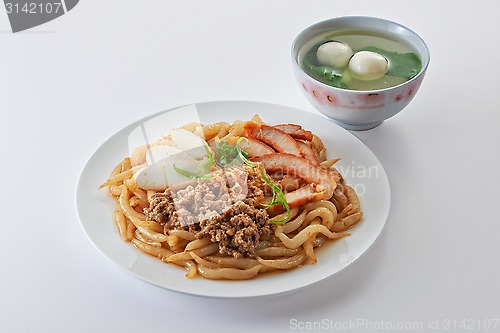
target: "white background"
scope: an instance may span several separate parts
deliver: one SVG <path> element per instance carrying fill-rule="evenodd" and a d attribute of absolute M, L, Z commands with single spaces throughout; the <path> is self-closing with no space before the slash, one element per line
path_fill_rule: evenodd
<path fill-rule="evenodd" d="M 487 319 L 500 319 L 500 240 L 499 196 L 500 179 L 500 109 L 498 105 L 500 68 L 498 64 L 500 27 L 498 1 L 256 1 L 136 1 L 82 0 L 73 10 L 58 19 L 25 32 L 12 34 L 4 8 L 0 6 L 0 153 L 1 159 L 0 332 L 204 332 L 291 331 L 310 322 L 358 323 L 345 328 L 356 332 L 370 331 L 368 325 L 395 329 L 401 323 L 425 332 L 431 323 L 444 330 L 446 323 L 458 327 L 463 319 L 475 329 Z M 195 102 L 223 100 L 252 100 L 282 104 L 314 112 L 297 87 L 291 70 L 290 47 L 294 37 L 304 28 L 320 20 L 343 15 L 378 16 L 404 24 L 422 36 L 431 50 L 431 63 L 422 87 L 410 105 L 401 113 L 371 131 L 354 133 L 377 155 L 387 171 L 392 191 L 391 211 L 383 235 L 367 254 L 340 274 L 304 290 L 275 298 L 236 300 L 206 299 L 174 293 L 145 283 L 112 265 L 90 244 L 79 224 L 75 207 L 75 187 L 82 168 L 94 150 L 109 136 L 133 121 L 162 110 Z"/>

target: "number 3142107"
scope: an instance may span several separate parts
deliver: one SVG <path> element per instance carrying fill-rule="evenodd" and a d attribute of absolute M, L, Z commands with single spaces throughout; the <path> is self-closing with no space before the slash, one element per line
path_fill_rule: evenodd
<path fill-rule="evenodd" d="M 495 330 L 498 326 L 500 319 L 496 318 L 494 319 L 465 319 L 461 320 L 453 319 L 445 319 L 443 324 L 443 328 L 447 330 L 453 329 L 454 330 L 460 329 L 465 330 Z"/>
<path fill-rule="evenodd" d="M 60 9 L 62 12 L 62 3 L 25 3 L 21 5 L 18 3 L 11 3 L 7 2 L 5 5 L 8 14 L 14 13 L 17 14 L 21 13 L 30 14 L 40 14 L 44 13 L 48 14 L 55 13 L 59 13 Z"/>

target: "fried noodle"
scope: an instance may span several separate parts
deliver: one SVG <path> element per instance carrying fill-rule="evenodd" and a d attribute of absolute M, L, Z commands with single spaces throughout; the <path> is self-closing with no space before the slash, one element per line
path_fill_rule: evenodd
<path fill-rule="evenodd" d="M 257 166 L 251 167 L 247 165 L 235 169 L 214 171 L 212 180 L 191 181 L 175 189 L 155 190 L 139 188 L 133 175 L 147 166 L 146 155 L 150 145 L 138 147 L 131 157 L 126 157 L 113 170 L 108 180 L 103 183 L 100 188 L 107 187 L 109 193 L 116 201 L 114 220 L 118 233 L 123 240 L 132 244 L 138 249 L 167 263 L 185 267 L 189 279 L 198 276 L 209 279 L 246 280 L 271 271 L 286 271 L 310 263 L 316 263 L 316 250 L 325 243 L 331 242 L 350 235 L 346 231 L 361 221 L 363 216 L 357 194 L 353 188 L 347 185 L 342 177 L 334 167 L 339 158 L 328 160 L 323 142 L 317 136 L 295 124 L 268 126 L 256 115 L 249 122 L 236 121 L 232 124 L 223 122 L 205 125 L 194 123 L 187 124 L 183 128 L 205 140 L 215 156 L 218 145 L 222 140 L 234 144 L 241 136 L 249 139 L 243 146 L 249 157 Z M 201 195 L 221 196 L 229 203 L 227 207 L 213 208 L 201 197 L 201 203 L 195 209 L 194 217 L 180 210 L 163 213 L 164 221 L 152 218 L 159 210 L 157 202 L 175 199 L 175 194 L 192 189 L 199 202 Z M 287 213 L 281 204 L 265 205 L 270 202 L 269 186 L 258 176 L 262 171 L 273 183 L 282 188 L 290 208 Z M 231 185 L 229 194 L 216 194 L 219 188 L 215 179 L 219 176 Z M 257 232 L 249 236 L 250 230 L 244 226 L 255 225 Z M 252 244 L 238 243 L 239 237 L 252 240 Z M 273 221 L 285 220 L 289 216 L 288 222 L 274 225 Z M 205 222 L 214 220 L 219 221 L 213 225 Z M 155 144 L 168 140 L 168 135 Z M 252 152 L 252 142 L 256 150 Z M 263 151 L 266 155 L 257 155 Z"/>

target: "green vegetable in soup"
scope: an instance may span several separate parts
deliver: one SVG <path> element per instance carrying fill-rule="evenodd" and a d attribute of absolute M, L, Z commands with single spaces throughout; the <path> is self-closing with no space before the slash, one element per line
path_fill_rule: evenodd
<path fill-rule="evenodd" d="M 332 67 L 321 65 L 318 61 L 316 55 L 317 50 L 323 43 L 323 42 L 316 45 L 307 52 L 304 57 L 303 64 L 324 83 L 336 87 L 344 89 L 348 89 L 348 87 L 345 83 L 341 81 L 343 75 L 343 71 Z"/>
<path fill-rule="evenodd" d="M 339 69 L 322 65 L 318 62 L 316 54 L 319 47 L 326 42 L 321 42 L 312 47 L 304 56 L 303 61 L 303 65 L 315 78 L 324 83 L 342 89 L 350 89 L 349 84 L 352 78 L 348 67 L 344 69 Z M 388 51 L 372 46 L 368 46 L 354 51 L 355 53 L 361 51 L 370 51 L 375 52 L 385 57 L 389 63 L 389 67 L 386 75 L 403 78 L 407 80 L 411 79 L 421 71 L 422 67 L 421 61 L 415 53 L 401 53 Z"/>

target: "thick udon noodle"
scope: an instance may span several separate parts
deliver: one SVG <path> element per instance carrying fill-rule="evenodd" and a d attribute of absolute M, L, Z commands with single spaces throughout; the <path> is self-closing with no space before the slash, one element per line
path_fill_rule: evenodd
<path fill-rule="evenodd" d="M 136 248 L 165 262 L 187 268 L 187 277 L 191 278 L 198 275 L 210 279 L 219 279 L 240 280 L 253 278 L 259 274 L 272 271 L 289 270 L 303 265 L 307 262 L 316 263 L 315 250 L 328 241 L 337 239 L 350 235 L 343 232 L 362 220 L 359 201 L 356 192 L 341 179 L 330 198 L 307 203 L 291 209 L 291 218 L 286 224 L 275 226 L 274 235 L 257 243 L 255 247 L 255 256 L 239 258 L 219 254 L 218 243 L 213 243 L 208 237 L 197 239 L 194 232 L 172 229 L 164 233 L 164 227 L 157 222 L 148 221 L 143 211 L 149 204 L 149 200 L 157 191 L 139 189 L 132 177 L 143 165 L 145 150 L 138 149 L 132 156 L 126 158 L 116 166 L 108 180 L 101 187 L 108 187 L 109 193 L 117 200 L 114 212 L 114 222 L 121 237 L 126 242 L 131 242 Z M 236 121 L 231 125 L 225 122 L 209 125 L 191 123 L 182 127 L 207 140 L 210 145 L 216 140 L 225 140 L 234 136 L 242 136 L 244 122 Z M 319 153 L 320 166 L 326 169 L 333 167 L 337 160 L 327 160 L 323 142 L 315 135 L 310 143 Z M 260 117 L 254 116 L 251 121 L 262 123 Z"/>

